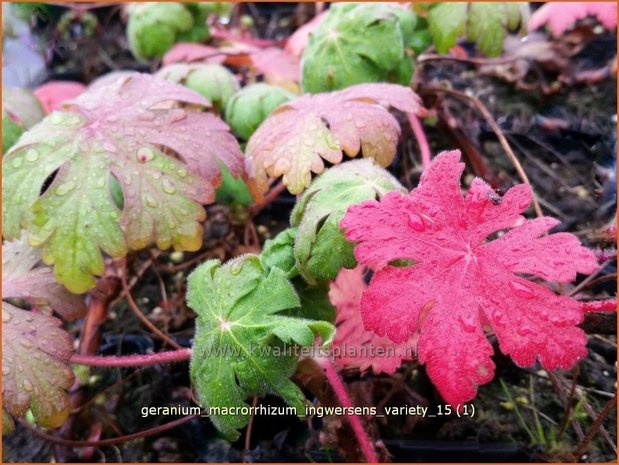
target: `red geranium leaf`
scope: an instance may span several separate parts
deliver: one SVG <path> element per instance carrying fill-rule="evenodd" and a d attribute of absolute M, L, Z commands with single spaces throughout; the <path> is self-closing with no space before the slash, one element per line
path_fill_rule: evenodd
<path fill-rule="evenodd" d="M 578 20 L 582 20 L 589 16 L 595 17 L 606 29 L 614 29 L 617 25 L 617 6 L 616 2 L 548 2 L 533 13 L 528 24 L 529 31 L 533 31 L 546 24 L 553 35 L 559 36 L 572 27 Z"/>
<path fill-rule="evenodd" d="M 46 113 L 59 110 L 64 102 L 76 98 L 84 92 L 86 88 L 82 83 L 70 81 L 50 81 L 36 88 L 33 92 L 41 103 Z"/>
<path fill-rule="evenodd" d="M 360 312 L 360 303 L 363 292 L 368 288 L 364 280 L 365 266 L 359 266 L 353 269 L 342 269 L 335 280 L 330 286 L 329 295 L 330 302 L 337 308 L 336 325 L 337 329 L 332 351 L 337 365 L 342 368 L 357 368 L 362 372 L 371 369 L 376 374 L 384 373 L 392 374 L 399 368 L 403 361 L 411 360 L 416 349 L 417 336 L 413 335 L 406 343 L 396 344 L 386 337 L 380 336 L 364 328 Z"/>
<path fill-rule="evenodd" d="M 333 164 L 341 163 L 343 153 L 352 158 L 362 151 L 364 157 L 374 158 L 381 166 L 388 166 L 394 158 L 400 130 L 398 122 L 387 110 L 391 107 L 410 113 L 425 114 L 419 98 L 410 88 L 393 84 L 361 84 L 339 91 L 304 96 L 281 105 L 265 120 L 248 141 L 246 153 L 246 166 L 250 179 L 249 185 L 256 198 L 260 199 L 269 186 L 268 178 L 283 176 L 283 182 L 294 195 L 301 192 L 311 183 L 311 172 L 320 173 L 325 169 L 323 159 Z"/>
<path fill-rule="evenodd" d="M 598 268 L 594 253 L 581 246 L 577 237 L 569 233 L 545 234 L 559 222 L 548 217 L 527 221 L 520 215 L 531 203 L 531 191 L 527 185 L 514 186 L 501 198 L 482 179 L 474 179 L 465 198 L 461 193 L 459 180 L 464 168 L 458 151 L 440 153 L 422 176 L 419 186 L 407 196 L 392 191 L 379 201 L 368 201 L 350 208 L 340 223 L 348 240 L 356 242 L 355 255 L 361 264 L 370 265 L 376 272 L 361 301 L 361 314 L 365 327 L 398 343 L 404 342 L 414 333 L 419 332 L 418 359 L 426 364 L 428 373 L 446 401 L 456 405 L 473 399 L 479 386 L 493 378 L 492 348 L 483 331 L 483 327 L 492 327 L 503 351 L 521 365 L 531 365 L 537 358 L 547 370 L 569 367 L 586 355 L 584 332 L 575 326 L 582 320 L 582 312 L 574 299 L 557 295 L 547 287 L 520 276 L 524 275 L 562 282 L 572 281 L 578 272 L 589 273 Z M 398 258 L 415 262 L 410 267 L 395 267 L 388 264 Z M 510 230 L 494 241 L 487 237 L 506 229 Z"/>
<path fill-rule="evenodd" d="M 45 427 L 59 427 L 69 415 L 70 407 L 66 392 L 71 387 L 74 378 L 73 373 L 67 363 L 73 352 L 72 338 L 60 327 L 61 321 L 44 313 L 20 309 L 7 302 L 2 302 L 2 324 L 3 418 L 9 422 L 5 425 L 11 428 L 11 421 L 5 413 L 19 418 L 30 408 L 37 423 Z M 40 259 L 40 250 L 31 248 L 23 238 L 17 241 L 3 243 L 2 294 L 3 299 L 16 298 L 22 299 L 35 306 L 47 305 L 66 319 L 76 319 L 85 313 L 84 301 L 78 296 L 71 294 L 55 280 L 51 268 L 37 266 Z"/>
<path fill-rule="evenodd" d="M 29 246 L 24 234 L 21 238 L 12 242 L 6 241 L 2 247 L 2 293 L 4 298 L 19 298 L 28 302 L 32 305 L 39 306 L 47 305 L 66 320 L 70 321 L 82 317 L 86 311 L 85 305 L 82 297 L 68 292 L 54 277 L 52 269 L 41 264 L 41 250 Z"/>

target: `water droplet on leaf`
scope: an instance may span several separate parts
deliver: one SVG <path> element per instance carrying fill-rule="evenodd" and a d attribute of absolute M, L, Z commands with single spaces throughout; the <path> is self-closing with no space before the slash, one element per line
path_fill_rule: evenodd
<path fill-rule="evenodd" d="M 169 194 L 173 194 L 176 192 L 176 188 L 172 182 L 168 178 L 164 179 L 162 183 L 164 192 L 165 192 Z"/>

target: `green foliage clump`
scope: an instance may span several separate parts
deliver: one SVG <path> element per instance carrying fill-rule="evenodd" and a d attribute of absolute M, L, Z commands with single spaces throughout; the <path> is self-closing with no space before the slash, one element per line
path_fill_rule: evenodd
<path fill-rule="evenodd" d="M 429 10 L 427 16 L 430 31 L 434 45 L 439 53 L 445 53 L 456 44 L 458 38 L 466 35 L 467 40 L 476 43 L 479 50 L 488 56 L 492 57 L 500 55 L 508 31 L 526 30 L 526 21 L 528 17 L 529 8 L 526 3 L 492 2 L 487 3 L 465 2 L 440 2 L 438 3 L 428 4 L 424 7 Z"/>
<path fill-rule="evenodd" d="M 146 3 L 133 3 L 129 5 L 128 12 L 129 18 L 127 28 L 129 43 L 132 53 L 138 58 L 145 61 L 154 58 L 161 58 L 176 42 L 200 42 L 206 40 L 210 35 L 207 19 L 209 14 L 225 15 L 229 13 L 230 6 L 217 2 L 182 3 L 178 2 L 150 2 Z"/>
<path fill-rule="evenodd" d="M 280 105 L 294 98 L 295 95 L 279 87 L 263 83 L 256 83 L 245 87 L 234 95 L 229 101 L 226 107 L 225 116 L 226 121 L 237 136 L 244 140 L 248 140 L 261 123 L 263 122 L 272 111 Z"/>
<path fill-rule="evenodd" d="M 327 16 L 311 36 L 302 56 L 302 86 L 305 91 L 314 93 L 340 89 L 356 84 L 367 82 L 391 82 L 409 85 L 413 69 L 411 55 L 420 48 L 425 48 L 427 34 L 423 32 L 418 36 L 418 17 L 411 11 L 380 4 L 341 3 L 332 5 Z"/>

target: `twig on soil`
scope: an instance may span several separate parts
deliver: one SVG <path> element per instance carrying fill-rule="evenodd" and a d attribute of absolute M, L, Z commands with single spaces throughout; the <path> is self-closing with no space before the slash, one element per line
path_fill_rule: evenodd
<path fill-rule="evenodd" d="M 89 366 L 111 368 L 126 368 L 150 366 L 167 363 L 180 362 L 188 361 L 191 357 L 192 349 L 185 348 L 181 348 L 173 351 L 167 351 L 151 354 L 139 354 L 119 356 L 104 356 L 75 354 L 70 358 L 69 363 L 78 364 Z"/>
<path fill-rule="evenodd" d="M 616 393 L 606 404 L 589 429 L 584 437 L 576 448 L 574 455 L 577 461 L 585 450 L 587 446 L 596 433 L 601 430 L 603 422 L 608 416 L 616 407 L 616 403 L 617 397 Z M 615 450 L 616 453 L 616 447 Z"/>
<path fill-rule="evenodd" d="M 55 444 L 70 447 L 102 447 L 120 444 L 130 441 L 155 435 L 165 431 L 169 430 L 194 419 L 199 418 L 199 414 L 180 418 L 164 424 L 142 431 L 115 438 L 106 439 L 94 441 L 88 441 L 64 439 L 56 437 L 41 430 L 31 425 L 26 421 L 22 419 L 17 420 L 20 424 L 36 435 Z"/>
<path fill-rule="evenodd" d="M 614 263 L 614 260 L 609 260 L 601 265 L 597 271 L 590 275 L 586 278 L 573 289 L 568 295 L 573 296 L 589 285 L 591 281 L 598 277 L 601 272 L 612 263 Z"/>
<path fill-rule="evenodd" d="M 123 292 L 127 299 L 130 308 L 138 318 L 151 332 L 173 348 L 177 349 L 181 349 L 182 347 L 171 339 L 151 322 L 142 312 L 134 300 L 129 289 L 126 278 L 126 273 L 127 267 L 121 271 L 121 283 L 123 288 Z"/>
<path fill-rule="evenodd" d="M 505 136 L 500 128 L 487 108 L 477 97 L 468 95 L 466 93 L 453 89 L 434 87 L 425 87 L 420 91 L 434 94 L 441 93 L 447 94 L 469 103 L 473 104 L 485 119 L 497 137 L 500 143 L 517 172 L 522 181 L 531 187 L 533 194 L 533 206 L 538 217 L 542 217 L 543 213 L 540 206 L 529 179 L 520 162 L 511 148 Z"/>

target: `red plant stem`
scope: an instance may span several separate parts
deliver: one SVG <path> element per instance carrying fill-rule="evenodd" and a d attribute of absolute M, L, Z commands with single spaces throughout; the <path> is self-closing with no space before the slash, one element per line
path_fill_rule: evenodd
<path fill-rule="evenodd" d="M 160 364 L 186 361 L 191 359 L 192 349 L 177 349 L 179 350 L 168 351 L 145 355 L 108 356 L 103 356 L 79 354 L 75 354 L 70 358 L 70 363 L 98 367 L 116 368 L 127 367 L 136 367 L 151 366 Z"/>
<path fill-rule="evenodd" d="M 431 161 L 431 153 L 428 141 L 424 130 L 422 125 L 417 116 L 413 113 L 407 113 L 408 119 L 419 146 L 421 157 L 422 164 L 425 170 L 430 165 Z"/>
<path fill-rule="evenodd" d="M 115 438 L 91 441 L 74 440 L 59 438 L 34 427 L 24 420 L 18 420 L 20 424 L 28 429 L 38 436 L 53 443 L 64 446 L 73 447 L 101 447 L 119 444 L 137 439 L 155 435 L 178 426 L 191 420 L 200 417 L 197 415 L 193 415 L 180 418 L 164 424 L 142 431 Z"/>
<path fill-rule="evenodd" d="M 592 301 L 584 301 L 580 302 L 580 307 L 583 312 L 617 312 L 617 302 L 616 298 L 613 299 L 600 300 Z"/>
<path fill-rule="evenodd" d="M 329 358 L 325 357 L 319 361 L 325 370 L 326 376 L 333 389 L 333 390 L 342 406 L 348 408 L 352 408 L 353 404 L 332 362 Z M 368 463 L 378 463 L 378 459 L 370 441 L 357 415 L 348 415 L 347 418 L 357 438 L 362 451 Z"/>
<path fill-rule="evenodd" d="M 252 205 L 249 210 L 250 216 L 256 216 L 261 210 L 272 202 L 284 191 L 286 187 L 281 180 L 277 184 L 268 191 L 261 203 Z"/>

